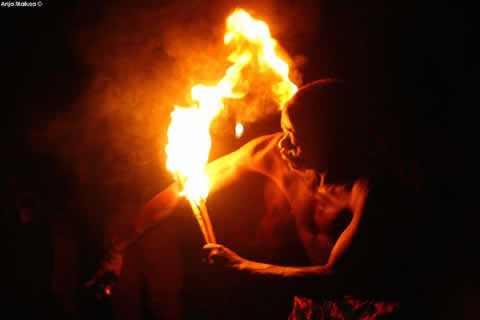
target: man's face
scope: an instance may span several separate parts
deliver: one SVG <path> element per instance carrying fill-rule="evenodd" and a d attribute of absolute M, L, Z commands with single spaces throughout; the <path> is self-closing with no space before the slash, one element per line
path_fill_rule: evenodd
<path fill-rule="evenodd" d="M 326 170 L 326 166 L 325 159 L 320 159 L 319 152 L 325 155 L 326 150 L 323 150 L 321 141 L 314 140 L 314 136 L 319 136 L 310 130 L 321 130 L 321 128 L 310 128 L 306 125 L 302 126 L 293 122 L 287 111 L 283 111 L 281 118 L 281 127 L 284 134 L 278 144 L 282 158 L 287 161 L 292 168 L 297 170 L 314 169 L 318 171 L 322 171 Z"/>
<path fill-rule="evenodd" d="M 298 134 L 289 117 L 287 112 L 282 112 L 281 121 L 281 127 L 284 134 L 280 140 L 278 144 L 282 158 L 287 161 L 290 166 L 294 169 L 302 169 L 304 164 L 303 153 L 301 142 L 299 139 Z"/>

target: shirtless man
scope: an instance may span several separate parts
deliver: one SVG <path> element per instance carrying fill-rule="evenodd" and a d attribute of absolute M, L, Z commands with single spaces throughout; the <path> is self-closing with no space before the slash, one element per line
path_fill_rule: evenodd
<path fill-rule="evenodd" d="M 261 168 L 283 191 L 290 205 L 292 214 L 295 218 L 297 231 L 312 266 L 281 266 L 248 260 L 220 244 L 208 244 L 204 246 L 209 262 L 234 271 L 248 274 L 255 279 L 269 279 L 291 289 L 295 295 L 307 297 L 301 298 L 296 297 L 291 319 L 303 318 L 298 314 L 303 314 L 305 318 L 317 313 L 324 317 L 339 316 L 358 319 L 398 315 L 399 304 L 407 297 L 416 303 L 413 293 L 406 293 L 417 285 L 415 259 L 421 244 L 418 240 L 415 225 L 417 203 L 411 191 L 395 174 L 395 169 L 378 154 L 379 150 L 373 148 L 369 137 L 375 130 L 357 107 L 353 89 L 343 82 L 334 80 L 321 80 L 310 84 L 300 89 L 283 111 L 281 122 L 283 133 L 255 140 L 260 147 L 262 139 L 267 147 L 261 149 L 263 153 L 251 152 L 252 158 L 257 161 L 255 168 Z M 409 234 L 410 240 L 405 240 L 405 233 Z"/>
<path fill-rule="evenodd" d="M 364 150 L 366 136 L 362 126 L 367 127 L 355 114 L 353 106 L 354 98 L 353 92 L 349 86 L 341 81 L 330 79 L 315 81 L 301 88 L 282 112 L 281 127 L 284 132 L 254 139 L 236 151 L 211 163 L 207 170 L 211 183 L 211 194 L 235 182 L 236 178 L 246 171 L 257 172 L 271 179 L 288 201 L 296 226 L 297 232 L 312 266 L 286 267 L 247 260 L 222 245 L 206 245 L 204 249 L 209 257 L 209 261 L 229 269 L 278 280 L 291 284 L 299 290 L 298 295 L 309 295 L 316 287 L 322 292 L 322 296 L 343 296 L 356 293 L 368 286 L 383 282 L 391 285 L 385 277 L 374 284 L 367 282 L 374 278 L 362 274 L 368 270 L 379 276 L 379 270 L 385 271 L 384 267 L 377 266 L 369 256 L 364 259 L 375 266 L 365 267 L 360 261 L 366 247 L 374 243 L 388 242 L 386 238 L 370 240 L 376 232 L 360 232 L 364 220 L 366 203 L 370 196 L 371 185 L 384 179 L 370 179 L 371 165 L 368 160 L 368 155 Z M 170 214 L 178 202 L 180 187 L 175 183 L 159 194 L 142 208 L 135 219 L 134 228 L 129 236 L 115 240 L 105 261 L 91 284 L 108 272 L 120 275 L 123 251 L 146 231 Z M 378 315 L 392 311 L 396 304 L 372 304 Z M 380 258 L 384 250 L 372 246 L 367 250 L 375 251 Z M 365 305 L 359 300 L 348 300 L 353 304 Z M 373 205 L 374 209 L 383 209 L 382 205 Z M 376 172 L 385 172 L 380 168 L 374 167 Z M 364 245 L 359 246 L 355 246 L 356 241 Z M 299 305 L 306 301 L 297 300 Z"/>

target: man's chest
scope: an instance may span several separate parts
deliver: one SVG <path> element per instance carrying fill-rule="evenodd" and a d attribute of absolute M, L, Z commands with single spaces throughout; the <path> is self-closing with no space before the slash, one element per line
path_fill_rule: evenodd
<path fill-rule="evenodd" d="M 330 253 L 337 240 L 353 219 L 353 210 L 351 206 L 351 197 L 349 192 L 339 191 L 320 194 L 322 195 L 313 194 L 311 198 L 302 206 L 298 205 L 293 208 L 293 214 L 295 215 L 298 234 L 309 256 L 312 263 L 321 264 L 326 263 Z"/>

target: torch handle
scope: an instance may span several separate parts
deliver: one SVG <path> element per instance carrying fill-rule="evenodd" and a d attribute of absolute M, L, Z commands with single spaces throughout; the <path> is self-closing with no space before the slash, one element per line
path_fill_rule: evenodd
<path fill-rule="evenodd" d="M 201 199 L 199 205 L 200 211 L 202 214 L 203 219 L 205 223 L 208 235 L 209 235 L 210 243 L 214 243 L 215 244 L 217 243 L 216 240 L 212 225 L 209 216 L 205 201 L 204 199 Z"/>
<path fill-rule="evenodd" d="M 206 227 L 205 222 L 202 216 L 199 206 L 194 201 L 190 200 L 189 202 L 193 211 L 195 217 L 198 223 L 205 241 L 207 244 L 210 243 L 211 243 L 209 235 Z"/>

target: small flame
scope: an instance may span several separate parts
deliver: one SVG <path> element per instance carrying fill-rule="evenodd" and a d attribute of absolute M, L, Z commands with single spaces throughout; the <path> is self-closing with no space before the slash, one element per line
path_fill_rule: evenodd
<path fill-rule="evenodd" d="M 191 90 L 191 97 L 197 102 L 189 108 L 175 107 L 171 115 L 172 121 L 168 130 L 168 144 L 166 148 L 167 158 L 167 169 L 173 173 L 176 179 L 182 183 L 184 189 L 182 194 L 192 201 L 199 202 L 207 197 L 209 189 L 209 182 L 205 170 L 211 145 L 211 139 L 209 131 L 211 122 L 223 108 L 225 98 L 236 99 L 242 98 L 247 94 L 248 86 L 242 85 L 243 90 L 236 88 L 239 83 L 243 83 L 242 70 L 254 61 L 258 62 L 260 72 L 270 69 L 281 78 L 272 83 L 272 91 L 280 108 L 296 93 L 297 87 L 288 79 L 289 65 L 275 54 L 276 42 L 271 36 L 268 26 L 262 21 L 252 19 L 248 13 L 238 8 L 227 20 L 227 31 L 224 38 L 224 44 L 234 45 L 236 49 L 227 59 L 234 64 L 226 70 L 225 75 L 216 86 L 195 85 Z M 243 127 L 241 123 L 237 123 L 235 130 L 237 138 L 243 134 Z"/>
<path fill-rule="evenodd" d="M 244 129 L 243 125 L 241 123 L 237 123 L 235 127 L 235 134 L 236 138 L 240 138 L 243 135 Z"/>

